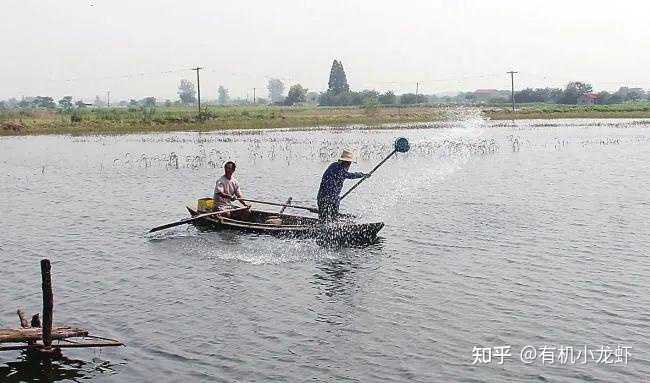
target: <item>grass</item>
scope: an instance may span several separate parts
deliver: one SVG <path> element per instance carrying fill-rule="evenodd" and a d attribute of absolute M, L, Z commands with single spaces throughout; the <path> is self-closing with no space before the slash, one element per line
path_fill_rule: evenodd
<path fill-rule="evenodd" d="M 0 129 L 0 135 L 33 134 L 112 134 L 181 131 L 206 131 L 240 129 L 281 128 L 323 126 L 341 126 L 357 124 L 370 125 L 438 121 L 448 119 L 456 106 L 450 105 L 425 105 L 421 106 L 398 106 L 370 108 L 358 107 L 267 107 L 261 106 L 239 107 L 221 107 L 211 106 L 206 108 L 201 119 L 197 118 L 197 109 L 180 107 L 134 108 L 84 108 L 69 112 L 40 109 L 22 109 L 0 110 L 0 125 L 9 122 L 20 122 L 25 128 L 19 133 L 10 130 Z M 549 104 L 519 104 L 517 112 L 513 113 L 508 105 L 478 106 L 487 118 L 498 120 L 523 119 L 588 118 L 650 118 L 650 101 L 612 105 L 574 106 Z M 72 122 L 77 117 L 78 122 Z"/>
<path fill-rule="evenodd" d="M 538 103 L 536 104 L 523 104 L 517 106 L 517 110 L 514 114 L 510 107 L 503 106 L 494 108 L 489 108 L 484 110 L 484 114 L 489 117 L 497 120 L 520 119 L 546 119 L 569 118 L 650 118 L 650 102 L 647 101 L 643 102 L 633 102 L 609 105 L 569 105 L 547 104 Z"/>

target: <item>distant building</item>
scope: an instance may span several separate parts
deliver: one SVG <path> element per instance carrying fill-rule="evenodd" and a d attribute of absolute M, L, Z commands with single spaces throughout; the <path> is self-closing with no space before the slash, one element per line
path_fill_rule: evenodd
<path fill-rule="evenodd" d="M 598 94 L 594 93 L 587 93 L 578 97 L 577 104 L 582 105 L 592 105 L 596 104 L 599 98 Z"/>

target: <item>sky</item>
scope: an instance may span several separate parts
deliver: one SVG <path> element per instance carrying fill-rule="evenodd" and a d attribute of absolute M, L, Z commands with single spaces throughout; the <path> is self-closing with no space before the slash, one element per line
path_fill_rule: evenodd
<path fill-rule="evenodd" d="M 351 89 L 407 92 L 432 93 L 466 91 L 484 88 L 510 89 L 509 69 L 521 72 L 515 76 L 516 88 L 551 86 L 561 87 L 573 80 L 590 82 L 596 90 L 616 90 L 620 85 L 650 89 L 650 36 L 649 1 L 515 0 L 397 0 L 221 1 L 115 0 L 2 0 L 0 30 L 0 98 L 43 95 L 58 98 L 68 95 L 89 101 L 110 91 L 112 101 L 153 96 L 160 100 L 177 98 L 178 81 L 185 78 L 195 81 L 194 67 L 201 66 L 201 98 L 214 100 L 219 84 L 227 87 L 232 97 L 245 97 L 267 97 L 266 82 L 273 77 L 281 78 L 288 87 L 296 82 L 313 91 L 325 91 L 333 59 L 342 60 Z"/>

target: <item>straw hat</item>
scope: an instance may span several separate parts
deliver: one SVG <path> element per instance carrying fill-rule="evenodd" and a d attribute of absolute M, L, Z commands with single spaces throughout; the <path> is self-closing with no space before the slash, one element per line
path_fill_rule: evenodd
<path fill-rule="evenodd" d="M 346 149 L 345 151 L 344 149 L 339 159 L 339 161 L 354 162 L 354 157 L 352 151 Z"/>

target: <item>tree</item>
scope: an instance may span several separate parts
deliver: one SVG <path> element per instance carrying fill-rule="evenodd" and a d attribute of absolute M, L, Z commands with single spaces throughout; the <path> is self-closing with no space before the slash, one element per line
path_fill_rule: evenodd
<path fill-rule="evenodd" d="M 18 102 L 17 106 L 21 108 L 27 108 L 31 106 L 33 98 L 29 97 L 24 97 Z"/>
<path fill-rule="evenodd" d="M 330 75 L 328 83 L 328 92 L 334 95 L 337 95 L 344 92 L 348 92 L 350 89 L 348 84 L 346 75 L 344 69 L 342 65 L 338 60 L 334 60 L 331 68 Z"/>
<path fill-rule="evenodd" d="M 19 102 L 18 101 L 17 99 L 12 97 L 12 98 L 9 99 L 5 101 L 5 103 L 6 107 L 12 109 L 10 108 L 15 108 L 17 107 Z"/>
<path fill-rule="evenodd" d="M 186 79 L 181 79 L 177 92 L 182 103 L 186 105 L 194 103 L 197 101 L 196 97 L 196 93 L 194 83 Z"/>
<path fill-rule="evenodd" d="M 320 96 L 318 92 L 310 91 L 312 92 L 307 92 L 306 97 L 308 103 L 312 103 L 314 104 L 318 103 L 319 97 Z"/>
<path fill-rule="evenodd" d="M 614 94 L 619 96 L 621 100 L 626 101 L 637 101 L 642 100 L 645 96 L 645 91 L 641 88 L 636 88 L 620 87 L 618 91 Z"/>
<path fill-rule="evenodd" d="M 290 106 L 299 103 L 305 102 L 306 100 L 307 89 L 302 87 L 299 83 L 290 87 L 288 94 L 283 104 Z"/>
<path fill-rule="evenodd" d="M 365 105 L 369 100 L 373 100 L 378 102 L 379 94 L 377 91 L 371 90 L 364 90 L 360 92 L 351 92 L 351 105 Z"/>
<path fill-rule="evenodd" d="M 229 102 L 229 90 L 222 86 L 219 86 L 218 91 L 218 104 L 221 105 L 227 105 Z"/>
<path fill-rule="evenodd" d="M 32 102 L 33 107 L 38 107 L 52 109 L 56 107 L 56 105 L 52 97 L 40 96 L 36 96 Z"/>
<path fill-rule="evenodd" d="M 380 104 L 378 100 L 379 99 L 375 97 L 365 98 L 362 108 L 364 109 L 365 114 L 371 116 L 376 114 L 378 110 L 378 108 Z"/>
<path fill-rule="evenodd" d="M 575 82 L 570 82 L 565 89 L 562 96 L 558 102 L 562 104 L 577 104 L 579 98 L 592 91 L 592 87 L 590 84 L 577 81 Z"/>
<path fill-rule="evenodd" d="M 425 103 L 426 101 L 426 96 L 422 95 L 423 94 L 405 93 L 407 94 L 402 94 L 400 97 L 400 104 L 407 105 L 412 104 Z"/>
<path fill-rule="evenodd" d="M 65 96 L 58 101 L 59 107 L 64 110 L 69 110 L 73 108 L 72 97 L 73 96 Z"/>
<path fill-rule="evenodd" d="M 267 84 L 267 88 L 269 92 L 269 98 L 273 104 L 274 103 L 282 101 L 284 89 L 284 83 L 280 79 L 274 78 L 269 79 Z"/>
<path fill-rule="evenodd" d="M 351 92 L 343 92 L 336 94 L 332 92 L 328 91 L 320 94 L 319 100 L 319 105 L 330 106 L 343 106 L 352 104 L 352 96 Z"/>
<path fill-rule="evenodd" d="M 96 107 L 100 107 L 105 106 L 104 102 L 101 98 L 101 97 L 97 95 L 94 102 L 94 106 Z"/>
<path fill-rule="evenodd" d="M 141 100 L 141 104 L 142 106 L 152 108 L 156 106 L 156 98 L 154 97 L 146 97 Z"/>
<path fill-rule="evenodd" d="M 396 104 L 397 99 L 395 94 L 391 91 L 388 91 L 383 94 L 379 95 L 378 100 L 381 104 L 386 105 L 392 105 Z"/>

